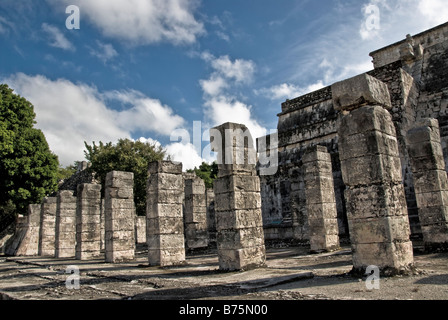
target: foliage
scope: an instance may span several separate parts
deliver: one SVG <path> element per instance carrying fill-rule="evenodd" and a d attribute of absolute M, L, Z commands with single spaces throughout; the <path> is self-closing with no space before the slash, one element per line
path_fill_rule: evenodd
<path fill-rule="evenodd" d="M 108 172 L 117 171 L 134 172 L 134 197 L 137 214 L 142 216 L 146 214 L 146 194 L 147 172 L 149 163 L 155 161 L 163 160 L 166 154 L 165 150 L 161 147 L 154 144 L 145 143 L 138 141 L 132 141 L 128 139 L 120 139 L 115 146 L 110 142 L 106 144 L 101 142 L 97 145 L 94 141 L 92 145 L 85 144 L 86 149 L 85 154 L 87 160 L 91 162 L 90 170 L 96 173 L 96 178 L 101 181 L 104 194 L 105 179 Z"/>
<path fill-rule="evenodd" d="M 186 171 L 192 173 L 194 172 L 199 177 L 204 180 L 207 189 L 208 188 L 213 188 L 213 181 L 217 178 L 218 170 L 218 166 L 216 162 L 209 164 L 205 162 L 203 162 L 199 167 L 199 168 L 196 167 L 192 170 L 188 170 Z"/>
<path fill-rule="evenodd" d="M 50 150 L 45 137 L 41 130 L 34 128 L 35 116 L 33 105 L 24 98 L 16 94 L 5 84 L 0 84 L 0 177 L 0 213 L 4 218 L 13 215 L 12 211 L 25 214 L 29 203 L 40 203 L 45 196 L 55 191 L 57 187 L 58 158 Z"/>
<path fill-rule="evenodd" d="M 77 170 L 77 164 L 75 161 L 75 164 L 64 167 L 59 167 L 58 170 L 58 181 L 64 180 L 69 178 L 75 174 Z"/>

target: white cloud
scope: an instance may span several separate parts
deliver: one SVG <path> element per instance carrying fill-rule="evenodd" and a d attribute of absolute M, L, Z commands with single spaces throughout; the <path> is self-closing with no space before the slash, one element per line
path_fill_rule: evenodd
<path fill-rule="evenodd" d="M 255 94 L 264 96 L 274 101 L 277 100 L 291 99 L 320 89 L 324 87 L 322 81 L 318 81 L 317 83 L 311 84 L 303 88 L 289 83 L 285 83 L 273 86 L 269 88 L 263 88 L 258 90 L 254 90 Z"/>
<path fill-rule="evenodd" d="M 173 110 L 168 106 L 162 104 L 159 100 L 150 98 L 140 92 L 133 90 L 129 90 L 125 91 L 113 91 L 104 93 L 103 96 L 106 100 L 114 100 L 120 102 L 121 104 L 131 106 L 126 109 L 121 111 L 117 120 L 117 123 L 123 128 L 129 128 L 128 131 L 133 132 L 139 130 L 150 130 L 159 134 L 165 135 L 169 135 L 176 129 L 182 126 L 185 120 L 181 117 L 175 114 Z"/>
<path fill-rule="evenodd" d="M 209 122 L 210 127 L 220 125 L 227 122 L 232 122 L 246 125 L 250 131 L 254 139 L 266 135 L 266 131 L 252 115 L 252 111 L 253 107 L 242 102 L 232 91 L 237 87 L 251 83 L 256 70 L 256 66 L 254 62 L 250 60 L 238 59 L 233 60 L 227 55 L 216 58 L 208 52 L 204 52 L 199 56 L 212 67 L 213 71 L 208 79 L 199 81 L 204 94 L 204 113 L 207 122 Z"/>
<path fill-rule="evenodd" d="M 43 31 L 46 33 L 50 41 L 49 45 L 58 48 L 65 50 L 74 51 L 75 49 L 74 45 L 72 44 L 58 28 L 52 25 L 46 24 L 48 23 L 43 23 L 42 26 Z"/>
<path fill-rule="evenodd" d="M 98 58 L 105 63 L 110 60 L 119 55 L 118 54 L 118 53 L 111 44 L 105 44 L 100 41 L 96 41 L 97 47 L 97 49 L 90 49 L 90 54 Z"/>
<path fill-rule="evenodd" d="M 426 18 L 431 25 L 436 25 L 441 24 L 447 22 L 448 16 L 448 6 L 446 0 L 419 0 L 418 3 L 418 8 L 423 16 Z"/>
<path fill-rule="evenodd" d="M 198 36 L 202 35 L 205 31 L 202 23 L 196 20 L 194 14 L 199 4 L 198 0 L 94 0 L 79 0 L 75 2 L 80 8 L 82 16 L 89 20 L 94 25 L 100 29 L 104 36 L 120 40 L 135 45 L 144 45 L 162 42 L 169 42 L 177 45 L 182 44 L 190 44 L 195 42 Z M 50 4 L 59 5 L 61 1 L 68 5 L 73 4 L 73 0 L 47 0 Z"/>
<path fill-rule="evenodd" d="M 167 154 L 171 156 L 171 160 L 175 161 L 182 162 L 184 171 L 195 168 L 200 166 L 202 162 L 207 161 L 200 157 L 193 144 L 189 143 L 183 144 L 185 143 L 177 142 L 178 143 L 173 143 L 166 146 Z"/>
<path fill-rule="evenodd" d="M 163 135 L 169 135 L 171 130 L 183 123 L 183 119 L 158 100 L 152 99 L 137 91 L 106 92 L 102 93 L 95 88 L 84 84 L 76 84 L 65 79 L 51 80 L 41 75 L 31 76 L 19 73 L 2 80 L 34 105 L 36 116 L 36 127 L 43 131 L 52 151 L 58 155 L 61 164 L 68 165 L 84 158 L 84 140 L 89 144 L 93 141 L 114 142 L 121 138 L 131 138 L 131 133 L 137 130 Z M 108 102 L 122 103 L 122 110 L 112 110 L 107 106 Z"/>

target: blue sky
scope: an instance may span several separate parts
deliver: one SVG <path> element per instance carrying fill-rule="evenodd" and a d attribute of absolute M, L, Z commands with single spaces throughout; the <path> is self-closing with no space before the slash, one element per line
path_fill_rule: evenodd
<path fill-rule="evenodd" d="M 405 38 L 406 34 L 415 34 L 445 22 L 448 12 L 443 0 L 341 0 L 337 1 L 279 0 L 65 0 L 0 0 L 0 83 L 6 83 L 34 104 L 36 115 L 37 127 L 43 131 L 51 148 L 64 166 L 83 159 L 84 141 L 114 142 L 121 138 L 155 142 L 165 147 L 173 159 L 184 163 L 184 169 L 199 165 L 202 160 L 213 161 L 213 155 L 203 151 L 207 145 L 208 129 L 228 121 L 246 124 L 255 138 L 275 131 L 282 102 L 372 69 L 369 52 Z M 67 29 L 66 22 L 70 15 L 65 11 L 68 5 L 76 5 L 80 10 L 80 29 Z M 372 13 L 368 8 L 373 5 L 378 11 L 375 28 L 365 28 Z M 204 138 L 202 144 L 193 143 Z"/>

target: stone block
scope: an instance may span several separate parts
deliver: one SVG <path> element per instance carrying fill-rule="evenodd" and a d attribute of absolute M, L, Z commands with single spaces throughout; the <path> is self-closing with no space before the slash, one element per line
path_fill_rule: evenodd
<path fill-rule="evenodd" d="M 234 249 L 229 250 L 223 249 L 218 251 L 218 255 L 220 270 L 235 271 L 243 270 L 247 270 L 251 269 L 265 266 L 266 260 L 266 252 L 264 246 L 259 246 L 257 247 L 252 247 L 234 250 Z"/>
<path fill-rule="evenodd" d="M 427 207 L 419 208 L 418 211 L 419 221 L 421 226 L 426 226 L 445 223 L 448 223 L 448 206 L 435 206 L 431 207 Z"/>
<path fill-rule="evenodd" d="M 326 146 L 315 145 L 314 146 L 308 147 L 305 153 L 302 158 L 303 165 L 304 164 L 311 162 L 321 162 L 319 161 L 327 162 L 331 162 L 331 157 Z"/>
<path fill-rule="evenodd" d="M 352 78 L 333 84 L 331 88 L 332 92 L 333 105 L 336 110 L 352 110 L 352 109 L 367 105 L 378 105 L 390 110 L 392 107 L 390 95 L 387 85 L 375 78 L 367 74 L 362 74 Z"/>
<path fill-rule="evenodd" d="M 179 218 L 183 217 L 182 207 L 181 203 L 158 203 L 151 201 L 147 202 L 147 218 Z"/>
<path fill-rule="evenodd" d="M 398 156 L 398 143 L 396 137 L 379 131 L 367 131 L 359 134 L 355 134 L 345 137 L 341 137 L 339 140 L 339 157 L 341 161 L 352 158 L 357 158 L 369 155 L 377 155 L 379 154 L 393 156 Z"/>
<path fill-rule="evenodd" d="M 147 201 L 149 201 L 149 203 L 160 203 L 158 204 L 164 203 L 169 204 L 182 203 L 184 198 L 184 194 L 183 189 L 178 189 L 176 190 L 164 190 L 148 191 L 147 194 Z"/>
<path fill-rule="evenodd" d="M 352 244 L 353 264 L 355 269 L 364 269 L 371 265 L 377 266 L 381 269 L 390 268 L 396 271 L 405 270 L 413 264 L 413 248 L 411 240 L 406 242 L 379 243 L 357 244 Z"/>
<path fill-rule="evenodd" d="M 225 249 L 240 249 L 259 246 L 264 246 L 264 233 L 262 227 L 258 227 L 254 228 L 249 228 L 230 230 L 222 230 L 218 231 L 217 236 L 217 240 L 218 250 Z"/>
<path fill-rule="evenodd" d="M 367 106 L 354 110 L 338 119 L 338 136 L 342 139 L 347 139 L 348 136 L 355 135 L 370 131 L 378 131 L 390 136 L 396 136 L 396 131 L 392 116 L 387 110 L 379 106 Z"/>
<path fill-rule="evenodd" d="M 157 218 L 148 218 L 146 223 L 147 229 L 147 235 L 170 234 L 183 234 L 184 229 L 183 222 L 184 224 L 182 217 L 159 217 Z"/>
<path fill-rule="evenodd" d="M 232 175 L 224 177 L 214 180 L 214 190 L 215 194 L 225 193 L 231 191 L 239 191 L 256 192 L 260 192 L 260 178 L 257 176 L 246 176 Z"/>
<path fill-rule="evenodd" d="M 121 250 L 107 251 L 106 249 L 106 262 L 113 263 L 117 263 L 130 261 L 134 260 L 135 256 L 134 248 L 129 250 Z"/>
<path fill-rule="evenodd" d="M 416 193 L 422 193 L 442 191 L 448 191 L 448 182 L 447 175 L 446 171 L 442 170 L 430 170 L 428 171 L 417 172 L 413 173 L 414 187 Z"/>
<path fill-rule="evenodd" d="M 159 173 L 155 174 L 150 174 L 148 178 L 147 187 L 149 191 L 166 190 L 182 190 L 183 186 L 183 179 L 182 175 L 178 174 L 166 173 Z"/>
<path fill-rule="evenodd" d="M 357 158 L 348 159 L 341 161 L 343 179 L 346 185 L 351 186 L 368 185 L 382 183 L 402 183 L 402 172 L 401 161 L 398 156 L 392 156 L 379 154 L 377 155 L 373 155 Z"/>
<path fill-rule="evenodd" d="M 185 246 L 184 239 L 184 235 L 182 234 L 162 234 L 154 235 L 148 234 L 147 239 L 148 249 L 183 249 Z"/>
<path fill-rule="evenodd" d="M 215 211 L 224 211 L 237 210 L 256 209 L 261 208 L 261 197 L 259 192 L 234 191 L 236 192 L 223 193 L 219 194 L 215 194 Z"/>
<path fill-rule="evenodd" d="M 181 175 L 182 173 L 182 163 L 178 162 L 164 161 L 156 161 L 158 162 L 153 162 L 149 164 L 148 173 L 150 174 L 163 173 L 176 174 Z"/>
<path fill-rule="evenodd" d="M 337 217 L 337 211 L 336 204 L 333 200 L 333 202 L 315 204 L 313 205 L 307 205 L 307 213 L 308 219 L 331 219 Z"/>
<path fill-rule="evenodd" d="M 352 219 L 348 221 L 350 233 L 350 238 L 352 243 L 360 244 L 373 243 L 382 243 L 398 241 L 403 242 L 409 241 L 410 231 L 408 216 L 395 216 L 393 217 L 372 218 L 366 219 Z"/>
<path fill-rule="evenodd" d="M 420 193 L 416 194 L 417 203 L 419 208 L 430 207 L 444 206 L 448 206 L 448 191 L 444 190 L 440 190 L 442 191 L 432 192 Z"/>
<path fill-rule="evenodd" d="M 148 249 L 148 261 L 151 266 L 163 266 L 161 267 L 181 265 L 185 262 L 185 250 L 180 250 L 175 248 L 173 249 Z"/>
<path fill-rule="evenodd" d="M 112 171 L 107 174 L 106 177 L 105 183 L 106 187 L 117 188 L 133 189 L 134 185 L 134 173 L 130 172 Z"/>
<path fill-rule="evenodd" d="M 407 206 L 405 198 L 404 188 L 402 184 L 392 185 L 379 185 L 361 186 L 354 188 L 345 189 L 345 195 L 347 210 L 347 215 L 349 215 L 349 219 L 357 219 L 381 217 L 400 216 L 407 215 Z"/>

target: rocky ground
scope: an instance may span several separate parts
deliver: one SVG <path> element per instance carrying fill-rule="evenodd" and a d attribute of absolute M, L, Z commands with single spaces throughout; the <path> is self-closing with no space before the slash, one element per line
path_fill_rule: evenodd
<path fill-rule="evenodd" d="M 139 249 L 135 261 L 118 264 L 109 264 L 100 259 L 86 262 L 70 259 L 58 259 L 38 257 L 0 257 L 0 299 L 37 300 L 208 300 L 367 300 L 448 300 L 448 253 L 423 254 L 417 245 L 415 248 L 415 265 L 418 271 L 417 275 L 380 278 L 379 289 L 368 289 L 365 279 L 355 278 L 348 274 L 352 268 L 350 247 L 346 246 L 333 253 L 309 254 L 307 246 L 276 246 L 267 247 L 267 267 L 244 272 L 222 272 L 218 270 L 218 261 L 215 249 L 188 254 L 186 264 L 180 267 L 162 268 L 148 266 L 144 247 Z M 72 288 L 76 283 L 77 273 L 71 274 L 69 266 L 79 269 L 79 288 Z"/>

